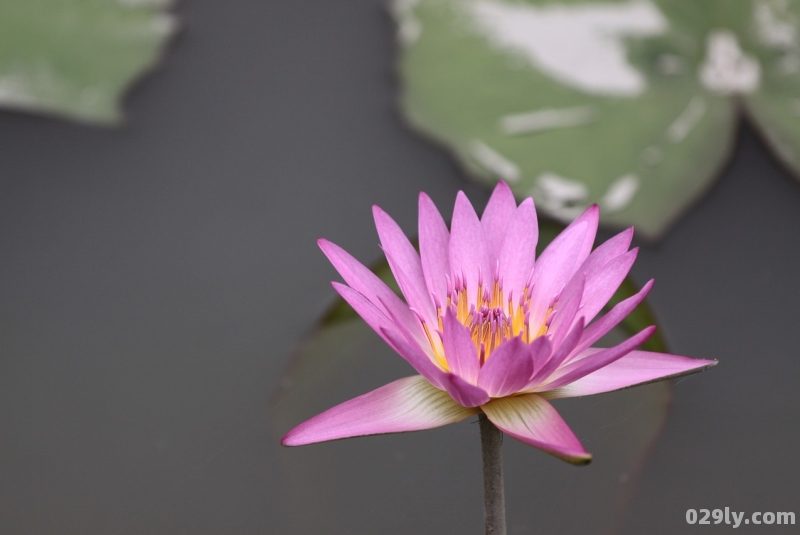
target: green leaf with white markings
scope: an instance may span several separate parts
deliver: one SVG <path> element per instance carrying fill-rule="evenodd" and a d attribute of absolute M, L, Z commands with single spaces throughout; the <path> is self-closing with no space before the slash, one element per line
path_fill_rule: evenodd
<path fill-rule="evenodd" d="M 0 106 L 15 109 L 61 116 L 89 123 L 114 124 L 122 119 L 119 99 L 135 79 L 154 65 L 165 43 L 175 30 L 175 19 L 165 11 L 169 6 L 170 0 L 3 0 L 0 4 Z"/>
<path fill-rule="evenodd" d="M 519 197 L 535 195 L 539 210 L 560 220 L 571 220 L 589 204 L 599 203 L 604 223 L 616 227 L 634 225 L 644 237 L 657 238 L 712 183 L 730 153 L 740 109 L 744 108 L 765 134 L 781 159 L 794 168 L 800 168 L 800 85 L 799 2 L 788 0 L 708 0 L 701 2 L 681 0 L 396 0 L 393 6 L 402 50 L 400 60 L 405 114 L 417 129 L 448 147 L 473 177 L 489 184 L 505 179 Z"/>

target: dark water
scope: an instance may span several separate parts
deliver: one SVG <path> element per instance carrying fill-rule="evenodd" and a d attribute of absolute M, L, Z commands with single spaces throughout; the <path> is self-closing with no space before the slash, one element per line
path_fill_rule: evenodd
<path fill-rule="evenodd" d="M 366 262 L 379 257 L 369 206 L 380 204 L 409 232 L 416 228 L 416 193 L 425 189 L 449 216 L 456 190 L 464 188 L 478 206 L 489 194 L 465 181 L 446 154 L 407 131 L 396 112 L 392 27 L 381 0 L 343 2 L 183 2 L 177 9 L 186 26 L 158 73 L 137 88 L 128 101 L 129 123 L 124 130 L 110 132 L 6 112 L 0 114 L 0 527 L 1 533 L 238 533 L 481 533 L 481 510 L 478 430 L 469 422 L 425 433 L 358 439 L 297 449 L 282 449 L 277 442 L 286 428 L 330 405 L 409 372 L 376 343 L 373 361 L 350 361 L 324 377 L 307 376 L 308 397 L 277 395 L 290 356 L 335 295 L 327 282 L 336 276 L 314 244 L 317 237 L 329 237 Z M 676 384 L 673 410 L 641 470 L 628 473 L 644 425 L 658 417 L 663 390 L 574 400 L 559 407 L 597 459 L 590 467 L 574 468 L 509 439 L 506 445 L 511 533 L 595 533 L 593 526 L 618 526 L 618 533 L 683 534 L 687 508 L 800 512 L 798 378 L 800 374 L 800 185 L 778 166 L 748 128 L 744 130 L 734 159 L 708 197 L 689 212 L 658 246 L 644 248 L 632 273 L 638 282 L 657 278 L 651 300 L 674 352 L 721 361 L 719 367 Z M 729 532 L 730 526 L 695 526 L 704 533 Z M 630 495 L 626 516 L 613 508 Z"/>

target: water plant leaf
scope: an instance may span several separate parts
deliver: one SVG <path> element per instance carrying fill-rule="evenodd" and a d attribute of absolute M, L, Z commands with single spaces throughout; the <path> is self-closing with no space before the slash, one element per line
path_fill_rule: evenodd
<path fill-rule="evenodd" d="M 506 179 L 520 199 L 533 194 L 541 211 L 561 220 L 570 220 L 591 203 L 600 204 L 603 223 L 616 227 L 633 225 L 643 237 L 656 238 L 712 183 L 732 150 L 736 124 L 742 111 L 752 118 L 783 161 L 800 172 L 800 31 L 800 3 L 795 0 L 710 1 L 645 0 L 396 0 L 393 6 L 401 49 L 399 64 L 403 85 L 402 109 L 412 126 L 448 148 L 473 178 L 489 184 Z"/>
<path fill-rule="evenodd" d="M 168 38 L 174 33 L 176 26 L 173 16 L 166 12 L 171 0 L 4 0 L 0 5 L 0 106 L 8 108 L 61 116 L 84 122 L 111 125 L 121 121 L 120 97 L 135 79 L 154 65 Z"/>

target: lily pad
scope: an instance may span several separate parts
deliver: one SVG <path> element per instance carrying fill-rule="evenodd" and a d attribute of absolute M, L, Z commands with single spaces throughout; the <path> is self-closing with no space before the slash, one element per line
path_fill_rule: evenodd
<path fill-rule="evenodd" d="M 287 509 L 292 533 L 467 533 L 482 523 L 480 446 L 477 427 L 467 422 L 419 433 L 371 437 L 286 449 L 281 452 L 285 475 Z M 516 441 L 505 441 L 506 478 L 510 533 L 538 531 L 550 533 L 610 533 L 623 518 L 626 503 L 634 489 L 637 476 L 667 416 L 671 398 L 671 383 L 662 382 L 585 399 L 557 400 L 558 409 L 595 457 L 591 469 L 577 469 Z M 280 386 L 273 399 L 272 420 L 277 437 L 313 414 L 403 376 L 414 372 L 339 298 L 292 357 Z M 644 302 L 604 341 L 611 345 L 655 322 L 652 312 Z M 627 280 L 614 298 L 614 303 L 638 291 L 635 284 Z M 655 351 L 667 351 L 662 338 L 656 333 L 644 348 Z M 391 282 L 391 273 L 385 261 L 372 267 L 386 282 Z M 554 225 L 542 224 L 542 242 L 557 234 Z"/>
<path fill-rule="evenodd" d="M 656 238 L 711 185 L 732 150 L 737 120 L 742 110 L 757 124 L 779 157 L 794 170 L 800 170 L 800 2 L 793 0 L 691 1 L 673 0 L 396 0 L 393 5 L 401 48 L 399 67 L 403 81 L 403 109 L 412 126 L 449 148 L 473 177 L 489 184 L 505 179 L 519 197 L 534 195 L 542 211 L 558 219 L 569 220 L 591 203 L 599 203 L 604 223 L 617 227 L 632 225 L 645 237 Z"/>
<path fill-rule="evenodd" d="M 175 18 L 166 11 L 171 2 L 167 0 L 4 0 L 0 5 L 0 106 L 15 109 L 61 116 L 89 123 L 112 124 L 121 121 L 120 97 L 135 79 L 154 65 L 168 38 L 175 32 Z"/>

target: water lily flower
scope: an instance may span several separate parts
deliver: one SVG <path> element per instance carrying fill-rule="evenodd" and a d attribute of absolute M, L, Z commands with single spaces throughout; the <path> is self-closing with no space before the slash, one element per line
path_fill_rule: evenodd
<path fill-rule="evenodd" d="M 293 446 L 363 435 L 421 430 L 453 423 L 481 412 L 504 433 L 574 464 L 584 464 L 592 458 L 548 400 L 602 393 L 699 371 L 714 365 L 716 361 L 636 350 L 656 329 L 652 325 L 612 348 L 597 348 L 592 345 L 624 319 L 647 296 L 653 281 L 600 317 L 595 319 L 626 277 L 636 257 L 637 249 L 630 250 L 632 228 L 622 232 L 591 251 L 600 215 L 597 206 L 590 207 L 553 240 L 537 259 L 538 224 L 533 199 L 527 198 L 518 207 L 509 186 L 500 181 L 480 219 L 462 191 L 457 196 L 450 231 L 428 195 L 419 194 L 419 254 L 397 224 L 377 206 L 372 209 L 382 247 L 405 302 L 365 266 L 330 241 L 319 240 L 320 247 L 347 283 L 332 283 L 335 289 L 355 310 L 418 374 L 393 382 L 330 409 L 297 426 L 282 438 L 282 445 Z"/>

